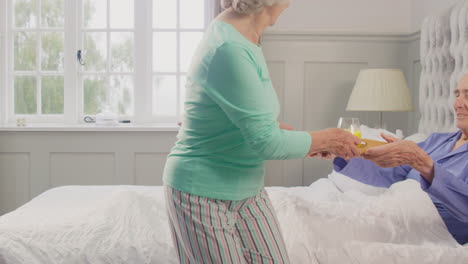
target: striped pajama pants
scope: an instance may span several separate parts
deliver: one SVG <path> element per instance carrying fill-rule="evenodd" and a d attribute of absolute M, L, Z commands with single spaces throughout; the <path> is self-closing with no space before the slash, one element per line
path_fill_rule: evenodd
<path fill-rule="evenodd" d="M 165 185 L 166 202 L 173 241 L 181 263 L 224 263 L 289 263 L 287 252 L 272 205 L 265 190 L 256 196 L 239 201 L 218 200 L 194 195 L 176 190 Z"/>

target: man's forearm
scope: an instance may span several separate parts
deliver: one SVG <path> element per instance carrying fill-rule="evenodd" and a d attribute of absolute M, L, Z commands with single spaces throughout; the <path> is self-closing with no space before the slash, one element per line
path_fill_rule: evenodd
<path fill-rule="evenodd" d="M 430 183 L 432 183 L 434 176 L 434 162 L 431 157 L 427 154 L 421 149 L 417 149 L 419 150 L 416 152 L 412 161 L 409 165 L 415 169 Z"/>

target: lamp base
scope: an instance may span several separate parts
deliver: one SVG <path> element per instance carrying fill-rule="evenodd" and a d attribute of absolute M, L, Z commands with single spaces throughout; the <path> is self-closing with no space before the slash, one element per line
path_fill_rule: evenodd
<path fill-rule="evenodd" d="M 383 128 L 382 121 L 383 117 L 382 119 L 383 114 L 382 111 L 379 111 L 379 127 L 382 128 Z"/>
<path fill-rule="evenodd" d="M 374 125 L 374 128 L 377 129 L 383 129 L 387 130 L 387 124 L 383 122 L 383 112 L 381 111 L 379 111 L 379 116 L 378 123 Z"/>

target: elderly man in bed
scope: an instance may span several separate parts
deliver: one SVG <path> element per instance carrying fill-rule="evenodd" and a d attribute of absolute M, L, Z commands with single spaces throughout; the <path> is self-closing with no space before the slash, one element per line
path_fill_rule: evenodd
<path fill-rule="evenodd" d="M 419 181 L 423 190 L 429 195 L 453 237 L 461 244 L 468 243 L 468 143 L 468 104 L 468 73 L 462 77 L 454 93 L 456 98 L 453 105 L 456 115 L 456 124 L 459 129 L 457 133 L 434 133 L 426 140 L 418 144 L 404 140 L 400 140 L 390 136 L 382 135 L 389 144 L 369 149 L 362 156 L 366 159 L 356 158 L 347 161 L 341 158 L 335 158 L 333 162 L 335 171 L 339 172 L 363 183 L 381 187 L 388 187 L 394 183 L 408 179 L 413 179 Z"/>

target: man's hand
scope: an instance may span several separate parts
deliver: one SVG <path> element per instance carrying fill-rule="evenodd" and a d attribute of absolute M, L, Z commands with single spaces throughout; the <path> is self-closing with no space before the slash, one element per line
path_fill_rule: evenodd
<path fill-rule="evenodd" d="M 389 143 L 398 142 L 396 141 L 401 141 L 401 139 L 394 137 L 390 135 L 387 135 L 383 133 L 381 133 L 381 137 L 387 141 Z"/>
<path fill-rule="evenodd" d="M 366 151 L 362 156 L 366 159 L 372 161 L 377 165 L 384 168 L 395 167 L 402 165 L 408 165 L 420 172 L 420 174 L 431 183 L 434 176 L 434 163 L 431 157 L 424 152 L 417 144 L 411 141 L 403 140 L 387 135 L 382 134 L 382 136 L 389 144 L 371 148 Z"/>

